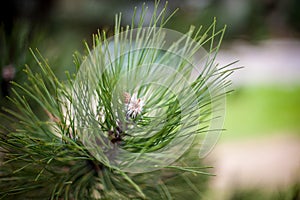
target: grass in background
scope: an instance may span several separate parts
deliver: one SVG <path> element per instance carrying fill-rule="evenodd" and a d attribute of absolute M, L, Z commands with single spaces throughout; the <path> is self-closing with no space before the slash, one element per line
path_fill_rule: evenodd
<path fill-rule="evenodd" d="M 259 136 L 267 136 L 273 134 L 295 133 L 300 135 L 300 86 L 288 87 L 256 86 L 254 87 L 249 87 L 239 88 L 234 92 L 228 96 L 227 101 L 225 125 L 224 124 L 226 130 L 222 137 L 222 141 L 238 139 L 242 139 L 253 138 Z"/>

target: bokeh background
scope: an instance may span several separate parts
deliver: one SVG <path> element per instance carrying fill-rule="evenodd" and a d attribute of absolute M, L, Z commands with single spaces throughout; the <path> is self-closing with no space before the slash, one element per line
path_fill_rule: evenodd
<path fill-rule="evenodd" d="M 179 31 L 184 32 L 192 25 L 208 27 L 216 16 L 219 27 L 228 26 L 222 47 L 219 53 L 218 61 L 222 66 L 238 59 L 236 66 L 243 66 L 244 68 L 235 72 L 232 87 L 235 91 L 227 96 L 227 113 L 224 126 L 226 130 L 223 134 L 213 152 L 204 160 L 208 165 L 212 165 L 217 176 L 212 178 L 209 183 L 209 190 L 204 192 L 204 199 L 300 199 L 300 63 L 300 0 L 169 0 L 169 13 L 178 8 L 180 9 L 166 27 Z M 33 48 L 38 48 L 42 55 L 47 58 L 54 71 L 63 80 L 65 76 L 65 71 L 75 72 L 72 55 L 76 51 L 84 53 L 84 41 L 91 43 L 91 35 L 100 29 L 112 34 L 115 13 L 123 12 L 123 25 L 131 24 L 131 17 L 134 6 L 141 7 L 144 1 L 134 0 L 5 0 L 0 2 L 0 32 L 1 106 L 9 107 L 10 103 L 3 97 L 11 95 L 11 79 L 20 83 L 25 81 L 26 77 L 22 70 L 27 63 L 33 70 L 38 67 L 28 49 Z M 150 11 L 153 7 L 153 1 L 146 1 Z M 6 124 L 5 120 L 1 118 L 1 123 Z"/>

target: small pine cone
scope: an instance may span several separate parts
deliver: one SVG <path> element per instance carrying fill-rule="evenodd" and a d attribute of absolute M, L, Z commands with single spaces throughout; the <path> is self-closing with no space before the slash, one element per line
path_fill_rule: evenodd
<path fill-rule="evenodd" d="M 129 93 L 125 92 L 123 94 L 123 100 L 125 104 L 128 104 L 130 102 L 131 96 Z"/>

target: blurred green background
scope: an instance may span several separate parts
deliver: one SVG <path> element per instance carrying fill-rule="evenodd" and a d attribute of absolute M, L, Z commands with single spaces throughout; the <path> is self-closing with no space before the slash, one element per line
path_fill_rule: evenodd
<path fill-rule="evenodd" d="M 266 168 L 272 170 L 274 166 L 283 166 L 273 173 L 282 174 L 282 178 L 291 176 L 295 178 L 285 184 L 287 189 L 279 181 L 271 179 L 272 192 L 279 191 L 280 197 L 289 198 L 284 192 L 300 183 L 300 151 L 299 147 L 300 133 L 300 0 L 292 0 L 169 0 L 169 14 L 178 7 L 180 8 L 167 27 L 184 33 L 190 25 L 207 27 L 217 17 L 218 26 L 223 27 L 226 23 L 228 27 L 218 61 L 224 65 L 236 60 L 241 60 L 235 66 L 245 66 L 240 70 L 236 71 L 232 78 L 234 92 L 228 95 L 225 121 L 224 126 L 226 130 L 223 134 L 214 152 L 207 159 L 209 164 L 216 165 L 216 173 L 223 173 L 222 166 L 229 166 L 233 163 L 243 163 L 251 157 L 258 157 L 248 165 L 259 166 L 260 159 L 260 153 L 255 154 L 257 149 L 267 152 L 266 147 L 271 148 L 270 155 L 276 158 L 265 164 Z M 1 25 L 0 38 L 1 102 L 2 106 L 9 106 L 9 102 L 3 97 L 11 94 L 9 81 L 25 82 L 26 78 L 22 70 L 27 63 L 35 70 L 36 64 L 28 51 L 29 47 L 39 49 L 44 57 L 46 57 L 58 76 L 63 79 L 65 70 L 73 72 L 74 68 L 72 55 L 75 51 L 84 52 L 83 40 L 91 44 L 91 35 L 100 29 L 112 34 L 115 13 L 123 12 L 123 25 L 130 24 L 132 11 L 135 6 L 141 7 L 144 1 L 133 0 L 5 0 L 0 3 L 0 15 Z M 243 179 L 247 182 L 252 182 L 243 177 L 243 173 L 252 173 L 252 170 L 240 172 L 233 167 L 228 176 L 221 176 L 212 181 L 212 198 L 225 199 L 225 195 L 220 198 L 216 193 L 231 191 L 234 195 L 227 194 L 229 199 L 257 199 L 259 192 L 255 193 L 256 189 L 267 190 L 269 183 L 258 184 L 244 188 L 237 182 L 231 181 L 232 177 Z M 251 179 L 263 178 L 268 180 L 268 173 L 255 171 Z M 226 187 L 217 187 L 218 182 L 225 181 L 224 185 L 232 185 L 232 188 Z M 150 11 L 153 10 L 153 1 L 146 1 Z M 239 190 L 251 191 L 251 195 L 243 195 Z M 227 153 L 222 148 L 229 149 L 234 148 L 232 152 Z M 272 195 L 260 199 L 276 199 Z M 222 163 L 227 155 L 229 164 Z M 237 152 L 242 153 L 241 157 L 234 157 Z M 285 163 L 290 163 L 292 167 L 286 168 Z M 282 146 L 280 141 L 286 142 L 286 146 Z M 236 164 L 236 169 L 244 166 Z M 283 153 L 284 157 L 276 156 Z M 299 195 L 299 189 L 294 194 Z M 235 146 L 242 143 L 241 147 Z M 246 145 L 249 151 L 245 151 Z M 280 151 L 272 151 L 273 148 Z M 222 153 L 222 159 L 219 158 Z"/>

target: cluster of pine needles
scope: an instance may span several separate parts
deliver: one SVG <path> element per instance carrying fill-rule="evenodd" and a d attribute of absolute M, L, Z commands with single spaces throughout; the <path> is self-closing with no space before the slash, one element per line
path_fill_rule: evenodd
<path fill-rule="evenodd" d="M 215 118 L 212 105 L 227 94 L 226 88 L 231 83 L 226 78 L 235 70 L 229 66 L 218 67 L 215 61 L 226 28 L 216 31 L 216 21 L 206 30 L 192 28 L 184 35 L 184 39 L 170 47 L 184 56 L 193 57 L 197 49 L 208 47 L 208 54 L 203 58 L 204 67 L 188 86 L 177 80 L 178 76 L 171 73 L 164 83 L 169 83 L 173 88 L 175 81 L 181 97 L 169 91 L 170 88 L 154 86 L 148 83 L 137 88 L 133 85 L 140 82 L 132 79 L 146 79 L 153 76 L 149 83 L 157 78 L 156 74 L 165 71 L 156 71 L 151 68 L 152 64 L 177 65 L 176 71 L 185 77 L 190 76 L 193 71 L 186 60 L 179 59 L 174 62 L 173 55 L 156 49 L 128 52 L 123 56 L 119 56 L 129 47 L 153 41 L 157 44 L 160 38 L 152 32 L 142 31 L 147 8 L 143 7 L 136 25 L 137 9 L 133 12 L 132 25 L 121 28 L 121 14 L 116 16 L 115 33 L 113 44 L 109 43 L 104 31 L 94 35 L 93 50 L 87 46 L 88 56 L 74 55 L 74 63 L 77 70 L 75 74 L 66 73 L 67 81 L 59 80 L 38 50 L 30 50 L 39 68 L 39 73 L 33 72 L 29 65 L 23 69 L 29 79 L 24 83 L 14 83 L 10 100 L 15 107 L 8 109 L 4 107 L 5 115 L 11 123 L 2 125 L 0 136 L 1 159 L 0 168 L 0 199 L 144 199 L 174 199 L 201 198 L 209 172 L 210 167 L 202 166 L 198 154 L 201 143 L 210 132 L 219 131 L 210 129 L 209 122 Z M 178 143 L 171 143 L 181 137 L 189 140 L 189 148 L 179 149 L 169 157 L 173 162 L 160 164 L 156 170 L 149 165 L 157 160 L 151 161 L 143 167 L 148 170 L 135 171 L 134 158 L 130 155 L 145 155 L 149 153 L 159 160 L 169 155 L 161 153 L 162 149 Z M 134 118 L 130 118 L 122 112 L 124 108 L 116 96 L 122 92 L 135 93 L 142 97 L 147 97 L 142 112 Z M 158 13 L 159 4 L 157 2 L 147 31 L 161 30 L 174 14 L 166 16 L 167 5 Z M 104 149 L 108 147 L 112 148 L 116 147 L 129 153 L 127 162 L 113 162 Z M 133 29 L 138 29 L 136 40 L 129 40 L 122 51 L 125 39 L 132 38 Z M 92 150 L 89 141 L 98 145 L 96 153 Z M 108 58 L 113 51 L 118 60 L 112 61 Z M 95 109 L 89 103 L 94 97 L 97 101 Z M 93 69 L 91 74 L 86 73 L 86 64 Z M 134 66 L 145 66 L 146 63 L 148 72 Z M 124 122 L 135 127 L 136 128 L 124 128 Z M 99 136 L 91 138 L 91 133 Z M 106 65 L 107 60 L 113 64 Z M 212 96 L 212 91 L 218 95 Z M 143 168 L 142 162 L 138 167 Z M 161 112 L 154 112 L 155 108 Z M 124 73 L 128 75 L 123 79 Z M 176 157 L 177 152 L 181 155 Z"/>

